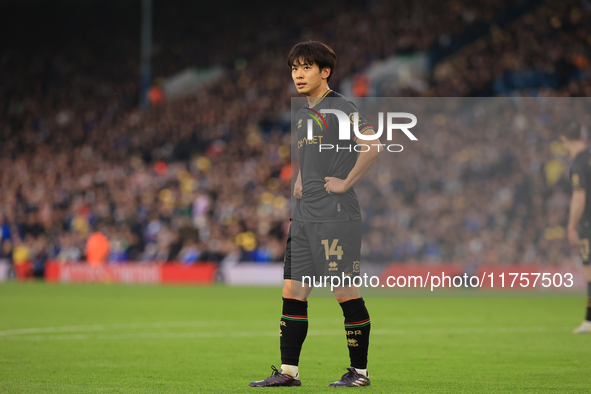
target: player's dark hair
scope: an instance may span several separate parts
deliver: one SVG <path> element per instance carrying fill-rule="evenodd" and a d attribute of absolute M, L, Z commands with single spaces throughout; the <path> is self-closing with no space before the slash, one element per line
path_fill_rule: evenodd
<path fill-rule="evenodd" d="M 333 74 L 336 66 L 337 57 L 334 51 L 327 45 L 317 41 L 306 41 L 308 42 L 297 43 L 291 50 L 287 59 L 287 66 L 291 69 L 294 64 L 301 65 L 306 64 L 308 65 L 317 64 L 320 70 L 329 67 L 330 69 L 330 73 L 327 79 L 327 83 Z"/>
<path fill-rule="evenodd" d="M 564 123 L 558 133 L 563 136 L 569 140 L 574 141 L 582 139 L 581 130 L 581 126 L 579 123 L 572 121 L 568 121 Z"/>

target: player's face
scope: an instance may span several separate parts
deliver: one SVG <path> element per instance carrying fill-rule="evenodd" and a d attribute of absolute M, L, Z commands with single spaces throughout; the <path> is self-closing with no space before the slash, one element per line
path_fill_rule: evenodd
<path fill-rule="evenodd" d="M 329 74 L 329 68 L 327 68 L 320 70 L 317 64 L 294 64 L 292 66 L 292 77 L 298 93 L 308 96 L 315 96 L 324 93 L 325 89 L 324 85 Z"/>

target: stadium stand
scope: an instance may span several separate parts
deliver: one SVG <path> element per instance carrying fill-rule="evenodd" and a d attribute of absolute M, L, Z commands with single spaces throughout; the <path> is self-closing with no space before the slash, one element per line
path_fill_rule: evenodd
<path fill-rule="evenodd" d="M 504 29 L 494 25 L 489 36 L 465 47 L 455 56 L 440 63 L 435 69 L 434 75 L 436 82 L 430 95 L 445 96 L 476 96 L 509 95 L 516 91 L 529 95 L 537 96 L 539 89 L 559 92 L 551 95 L 589 96 L 589 80 L 591 71 L 588 51 L 590 36 L 587 28 L 591 17 L 591 6 L 587 1 L 571 0 L 567 1 L 550 1 L 522 17 L 507 24 Z"/>
<path fill-rule="evenodd" d="M 81 40 L 64 48 L 50 47 L 42 55 L 12 48 L 2 51 L 0 64 L 5 71 L 0 82 L 0 224 L 5 256 L 27 256 L 32 261 L 45 250 L 51 259 L 75 260 L 83 256 L 85 242 L 97 224 L 104 224 L 110 243 L 110 261 L 210 261 L 233 260 L 266 262 L 282 260 L 289 213 L 290 181 L 288 98 L 294 95 L 284 57 L 291 45 L 306 38 L 328 42 L 340 56 L 332 86 L 337 87 L 344 77 L 354 75 L 379 58 L 446 47 L 469 29 L 492 32 L 473 43 L 466 43 L 455 55 L 436 64 L 430 86 L 422 91 L 401 91 L 396 95 L 435 96 L 505 95 L 513 93 L 576 96 L 590 96 L 588 35 L 583 28 L 591 16 L 587 1 L 549 1 L 500 28 L 493 24 L 508 7 L 509 1 L 493 0 L 479 2 L 477 9 L 468 1 L 434 3 L 426 1 L 396 3 L 380 0 L 334 13 L 336 1 L 327 3 L 295 19 L 266 12 L 254 18 L 215 20 L 198 28 L 198 35 L 183 34 L 191 22 L 180 8 L 165 17 L 164 26 L 155 28 L 154 74 L 165 77 L 188 66 L 224 65 L 225 75 L 196 94 L 157 105 L 143 115 L 138 109 L 137 47 L 128 32 L 112 46 Z M 427 147 L 404 159 L 405 175 L 391 176 L 391 186 L 397 197 L 387 205 L 395 220 L 385 223 L 383 211 L 364 208 L 369 234 L 392 234 L 392 249 L 365 248 L 365 258 L 372 261 L 553 262 L 570 253 L 556 239 L 563 237 L 568 201 L 565 183 L 549 179 L 545 167 L 565 165 L 555 158 L 548 135 L 533 136 L 513 132 L 511 145 L 503 136 L 475 138 L 467 151 L 457 155 L 449 148 L 438 161 L 455 165 L 439 169 Z M 439 136 L 442 146 L 452 146 L 463 135 L 445 128 Z M 460 197 L 447 192 L 444 183 L 465 191 Z M 486 213 L 477 207 L 491 206 Z"/>

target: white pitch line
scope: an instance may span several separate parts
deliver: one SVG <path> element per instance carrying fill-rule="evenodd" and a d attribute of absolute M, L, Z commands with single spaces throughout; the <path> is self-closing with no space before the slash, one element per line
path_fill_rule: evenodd
<path fill-rule="evenodd" d="M 234 321 L 198 321 L 176 322 L 131 323 L 125 324 L 99 324 L 89 325 L 67 326 L 44 327 L 36 328 L 28 328 L 0 331 L 0 337 L 7 336 L 29 334 L 56 333 L 63 332 L 75 332 L 98 331 L 129 329 L 162 328 L 187 327 L 197 327 L 221 325 L 222 326 L 244 325 L 247 321 Z"/>
<path fill-rule="evenodd" d="M 41 328 L 29 328 L 19 329 L 0 331 L 0 336 L 4 336 L 28 334 L 52 333 L 59 332 L 73 332 L 96 331 L 124 329 L 147 328 L 151 327 L 154 328 L 162 328 L 166 326 L 162 323 L 134 323 L 130 324 L 111 324 L 107 325 L 103 324 L 72 326 L 43 327 Z"/>
<path fill-rule="evenodd" d="M 44 340 L 86 340 L 91 339 L 95 340 L 138 339 L 176 339 L 199 338 L 236 338 L 278 336 L 278 331 L 256 331 L 234 332 L 221 332 L 197 332 L 175 333 L 157 333 L 151 332 L 145 333 L 93 334 L 50 335 L 4 336 L 3 340 L 27 340 L 31 341 Z M 500 334 L 523 333 L 546 332 L 561 332 L 568 331 L 569 327 L 561 328 L 551 328 L 539 326 L 541 327 L 480 327 L 440 329 L 376 329 L 372 330 L 372 335 L 406 335 L 415 333 L 436 335 L 451 334 Z M 327 336 L 342 335 L 342 330 L 319 330 L 317 331 L 310 331 L 307 335 L 314 336 Z"/>
<path fill-rule="evenodd" d="M 93 335 L 83 334 L 61 335 L 41 335 L 5 337 L 0 340 L 68 340 L 103 339 L 155 339 L 153 338 L 170 339 L 201 338 L 212 338 L 245 337 L 268 336 L 276 336 L 279 331 L 273 331 L 261 332 L 200 332 L 178 333 L 136 333 L 114 334 L 99 334 Z"/>
<path fill-rule="evenodd" d="M 210 320 L 170 322 L 130 323 L 100 324 L 87 325 L 57 326 L 30 328 L 15 329 L 0 331 L 0 337 L 7 336 L 35 334 L 70 332 L 106 331 L 113 330 L 160 328 L 204 327 L 221 326 L 227 327 L 249 325 L 261 325 L 268 326 L 277 320 Z M 403 324 L 427 324 L 448 321 L 452 323 L 458 319 L 407 318 L 387 318 L 381 320 L 390 324 L 400 325 Z M 343 322 L 342 318 L 319 318 L 313 317 L 313 323 L 333 323 L 338 324 Z M 476 323 L 475 319 L 462 319 L 463 322 L 473 321 Z"/>

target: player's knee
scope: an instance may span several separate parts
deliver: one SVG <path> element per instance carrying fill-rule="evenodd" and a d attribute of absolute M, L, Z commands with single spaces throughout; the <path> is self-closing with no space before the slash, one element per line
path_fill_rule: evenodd
<path fill-rule="evenodd" d="M 292 298 L 291 295 L 291 280 L 286 280 L 288 279 L 284 280 L 283 295 L 284 298 Z"/>
<path fill-rule="evenodd" d="M 284 280 L 283 294 L 283 298 L 296 299 L 302 301 L 306 301 L 310 293 L 311 289 L 310 287 L 302 285 L 302 283 L 297 281 L 293 285 L 291 280 Z"/>
<path fill-rule="evenodd" d="M 291 296 L 292 292 L 291 291 L 291 287 L 285 286 L 284 286 L 282 295 L 284 299 L 285 298 L 292 298 Z"/>
<path fill-rule="evenodd" d="M 356 297 L 358 298 L 336 298 L 337 302 L 340 304 L 341 304 L 348 301 L 360 298 L 361 297 Z"/>
<path fill-rule="evenodd" d="M 336 287 L 333 289 L 333 293 L 339 302 L 339 303 L 344 302 L 340 300 L 344 300 L 360 298 L 360 293 L 358 288 L 354 287 Z"/>

